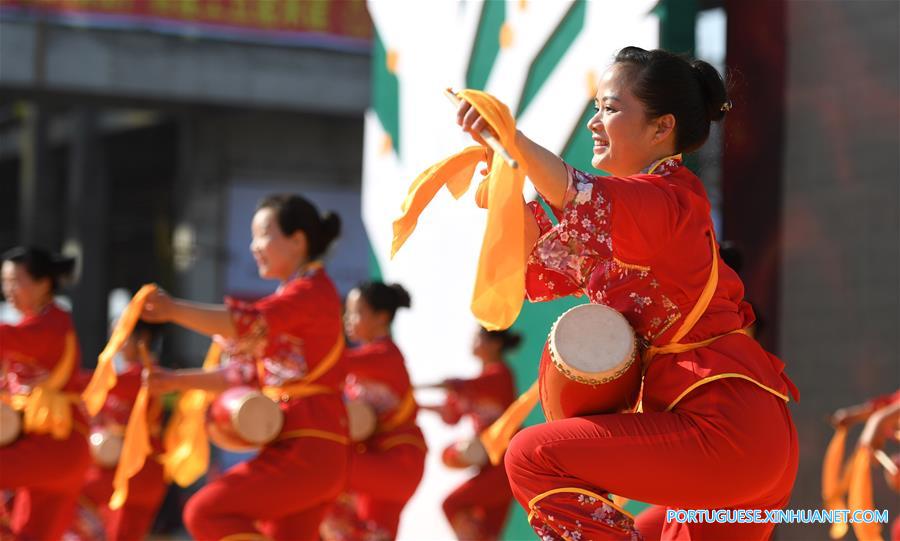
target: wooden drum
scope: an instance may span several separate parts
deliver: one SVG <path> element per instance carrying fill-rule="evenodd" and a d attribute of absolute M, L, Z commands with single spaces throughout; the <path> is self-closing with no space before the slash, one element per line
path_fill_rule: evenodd
<path fill-rule="evenodd" d="M 606 305 L 584 304 L 575 307 L 562 314 L 552 327 L 541 359 L 539 371 L 539 384 L 542 409 L 548 421 L 572 417 L 617 412 L 634 408 L 642 381 L 635 334 L 622 314 Z"/>
<path fill-rule="evenodd" d="M 102 467 L 109 468 L 115 467 L 118 463 L 123 444 L 122 429 L 115 430 L 105 427 L 100 427 L 92 430 L 88 440 L 91 454 L 95 462 Z"/>
<path fill-rule="evenodd" d="M 471 466 L 480 467 L 488 463 L 488 456 L 486 451 L 479 438 L 476 437 L 471 439 L 459 441 L 452 444 L 445 448 L 442 454 L 442 461 L 448 467 L 457 469 L 471 467 Z"/>
<path fill-rule="evenodd" d="M 365 441 L 375 433 L 377 425 L 377 416 L 375 410 L 366 402 L 360 399 L 349 400 L 346 404 L 349 427 L 349 434 L 351 441 L 356 442 Z"/>
<path fill-rule="evenodd" d="M 211 404 L 207 413 L 207 431 L 212 442 L 219 447 L 229 451 L 242 452 L 256 449 L 275 439 L 281 432 L 284 420 L 283 413 L 277 404 L 255 388 L 240 386 L 229 389 L 220 394 Z"/>
<path fill-rule="evenodd" d="M 22 415 L 8 404 L 4 402 L 0 402 L 0 447 L 8 445 L 15 441 L 20 435 L 22 428 Z"/>

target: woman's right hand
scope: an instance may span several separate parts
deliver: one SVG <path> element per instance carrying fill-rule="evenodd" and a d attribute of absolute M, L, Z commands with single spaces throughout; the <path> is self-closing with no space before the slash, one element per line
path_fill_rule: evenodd
<path fill-rule="evenodd" d="M 157 289 L 146 298 L 141 315 L 142 320 L 152 323 L 166 323 L 172 321 L 174 310 L 174 300 L 163 289 Z"/>
<path fill-rule="evenodd" d="M 457 110 L 457 124 L 485 149 L 485 162 L 488 167 L 480 172 L 485 175 L 493 159 L 493 150 L 481 136 L 481 131 L 486 130 L 496 138 L 497 136 L 477 110 L 471 104 L 465 100 L 461 98 Z"/>

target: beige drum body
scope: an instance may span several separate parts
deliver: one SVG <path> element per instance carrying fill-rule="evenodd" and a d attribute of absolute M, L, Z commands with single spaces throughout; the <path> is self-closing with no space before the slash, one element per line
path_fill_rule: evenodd
<path fill-rule="evenodd" d="M 377 415 L 374 409 L 369 404 L 362 400 L 357 399 L 348 401 L 346 404 L 349 426 L 349 433 L 351 441 L 358 442 L 365 441 L 374 434 L 377 426 Z"/>
<path fill-rule="evenodd" d="M 105 428 L 93 429 L 88 439 L 90 451 L 95 462 L 102 467 L 109 468 L 115 467 L 118 463 L 123 444 L 123 438 L 121 432 Z"/>
<path fill-rule="evenodd" d="M 8 445 L 15 441 L 20 435 L 22 428 L 22 414 L 4 402 L 0 402 L 0 447 Z"/>
<path fill-rule="evenodd" d="M 256 449 L 275 439 L 281 432 L 284 420 L 283 413 L 277 404 L 258 390 L 250 387 L 240 386 L 223 391 L 211 404 L 207 414 L 207 430 L 211 441 L 219 447 L 231 451 L 242 452 Z"/>
<path fill-rule="evenodd" d="M 623 315 L 606 305 L 587 304 L 574 307 L 563 314 L 552 327 L 542 356 L 539 371 L 539 385 L 542 408 L 548 421 L 578 416 L 617 412 L 634 408 L 642 381 L 635 334 Z"/>
<path fill-rule="evenodd" d="M 459 441 L 452 444 L 445 449 L 442 454 L 442 461 L 447 467 L 454 468 L 480 467 L 488 464 L 488 456 L 484 447 L 479 438 L 476 437 L 471 439 Z"/>

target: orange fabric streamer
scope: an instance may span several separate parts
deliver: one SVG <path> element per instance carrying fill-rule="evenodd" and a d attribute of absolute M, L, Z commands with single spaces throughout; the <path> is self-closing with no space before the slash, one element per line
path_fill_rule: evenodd
<path fill-rule="evenodd" d="M 524 208 L 522 193 L 526 172 L 522 166 L 513 170 L 499 155 L 494 155 L 488 172 L 478 189 L 476 196 L 477 203 L 488 210 L 487 223 L 481 249 L 471 305 L 472 312 L 481 325 L 490 330 L 505 329 L 512 325 L 521 310 L 524 298 L 525 263 L 522 257 L 524 250 Z M 468 188 L 477 164 L 485 154 L 482 147 L 470 147 L 426 169 L 413 183 L 401 207 L 402 215 L 394 222 L 393 257 L 415 228 L 418 217 L 440 188 L 445 183 L 455 198 L 459 198 Z M 514 159 L 524 166 L 521 154 L 515 144 L 516 126 L 508 107 L 489 94 L 467 88 L 456 95 L 469 102 L 482 116 Z"/>
<path fill-rule="evenodd" d="M 848 488 L 847 484 L 849 469 L 844 467 L 844 453 L 847 435 L 847 428 L 841 425 L 836 430 L 827 448 L 823 462 L 822 473 L 822 494 L 823 504 L 826 510 L 846 509 L 845 495 Z M 831 539 L 840 539 L 844 537 L 850 528 L 847 522 L 836 522 L 831 525 L 830 532 Z"/>
<path fill-rule="evenodd" d="M 108 393 L 116 384 L 117 379 L 113 362 L 113 358 L 128 338 L 139 318 L 147 297 L 158 289 L 154 283 L 143 286 L 134 296 L 124 310 L 115 327 L 106 346 L 98 357 L 98 363 L 93 373 L 92 378 L 82 394 L 82 398 L 89 413 L 93 416 L 97 415 L 105 402 Z"/>
<path fill-rule="evenodd" d="M 478 161 L 484 154 L 482 147 L 472 146 L 430 167 L 424 171 L 415 179 L 410 187 L 406 198 L 401 206 L 402 215 L 393 222 L 393 230 L 394 236 L 392 242 L 391 255 L 392 259 L 415 229 L 420 215 L 442 187 L 446 185 L 448 189 L 458 200 L 468 189 Z"/>
<path fill-rule="evenodd" d="M 512 437 L 516 433 L 539 400 L 539 382 L 537 379 L 527 391 L 519 396 L 504 412 L 500 417 L 478 436 L 487 453 L 492 464 L 496 465 L 500 463 Z"/>
<path fill-rule="evenodd" d="M 144 466 L 146 457 L 152 453 L 148 420 L 149 392 L 146 385 L 142 384 L 132 408 L 126 427 L 120 456 L 113 479 L 113 493 L 108 504 L 111 510 L 117 510 L 123 506 L 128 496 L 128 486 L 129 480 L 140 472 Z M 145 369 L 153 368 L 149 353 L 145 344 L 140 342 L 139 347 Z"/>
<path fill-rule="evenodd" d="M 206 411 L 209 401 L 208 393 L 201 390 L 189 390 L 180 397 L 164 433 L 163 440 L 165 451 L 162 461 L 166 478 L 175 482 L 180 486 L 185 487 L 196 481 L 207 471 L 209 462 L 209 443 L 205 425 Z M 221 349 L 217 342 L 212 342 L 203 363 L 203 369 L 208 371 L 216 369 L 220 365 Z"/>
<path fill-rule="evenodd" d="M 69 437 L 73 425 L 72 418 L 72 406 L 78 403 L 80 397 L 74 394 L 62 392 L 61 388 L 68 382 L 74 368 L 77 349 L 75 333 L 70 332 L 66 334 L 63 354 L 47 379 L 38 384 L 27 394 L 9 395 L 5 393 L 0 394 L 0 400 L 11 406 L 14 410 L 22 412 L 23 431 L 32 434 L 49 434 L 55 439 L 63 440 Z"/>
<path fill-rule="evenodd" d="M 147 421 L 148 391 L 147 386 L 142 386 L 137 396 L 126 427 L 123 445 L 113 481 L 113 493 L 109 502 L 110 509 L 117 510 L 123 506 L 128 496 L 128 486 L 129 480 L 140 472 L 144 465 L 146 457 L 152 452 L 149 435 L 149 429 Z"/>
<path fill-rule="evenodd" d="M 873 496 L 871 474 L 872 449 L 861 445 L 856 451 L 851 461 L 850 468 L 848 499 L 848 507 L 851 512 L 858 510 L 873 510 Z M 869 523 L 858 522 L 851 524 L 858 541 L 883 541 L 881 534 L 882 526 L 877 523 Z"/>

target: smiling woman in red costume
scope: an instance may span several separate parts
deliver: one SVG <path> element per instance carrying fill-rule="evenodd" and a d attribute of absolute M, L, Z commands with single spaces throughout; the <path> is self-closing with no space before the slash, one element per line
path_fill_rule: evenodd
<path fill-rule="evenodd" d="M 400 515 L 422 478 L 427 447 L 416 421 L 418 409 L 402 354 L 391 338 L 390 325 L 398 308 L 410 306 L 410 296 L 400 284 L 387 285 L 381 282 L 365 282 L 352 289 L 346 300 L 345 325 L 348 337 L 360 345 L 348 351 L 345 396 L 349 401 L 361 401 L 373 410 L 376 417 L 374 432 L 366 439 L 357 443 L 352 457 L 345 501 L 332 512 L 322 527 L 323 538 L 332 541 L 386 541 L 396 538 Z"/>
<path fill-rule="evenodd" d="M 590 302 L 608 305 L 624 315 L 642 343 L 644 376 L 642 412 L 573 417 L 527 428 L 515 435 L 506 454 L 506 466 L 514 495 L 529 514 L 530 524 L 542 539 L 639 539 L 631 519 L 608 500 L 609 493 L 671 508 L 710 509 L 777 509 L 787 505 L 795 478 L 798 458 L 797 436 L 786 402 L 797 392 L 783 372 L 784 364 L 742 331 L 754 322 L 753 312 L 743 300 L 743 285 L 735 273 L 720 261 L 714 236 L 709 201 L 700 180 L 682 164 L 681 154 L 697 150 L 708 137 L 711 122 L 721 120 L 731 107 L 722 78 L 712 66 L 663 51 L 626 47 L 600 79 L 595 100 L 597 112 L 587 123 L 594 140 L 592 165 L 613 175 L 604 177 L 576 170 L 519 132 L 514 142 L 530 179 L 560 220 L 555 228 L 536 204 L 525 223 L 528 254 L 525 281 L 528 297 L 535 302 L 570 295 L 586 295 Z M 662 532 L 663 539 L 769 539 L 774 524 L 670 524 Z M 483 117 L 466 102 L 460 105 L 458 120 L 465 130 L 477 132 L 486 127 Z"/>
<path fill-rule="evenodd" d="M 261 277 L 281 282 L 276 292 L 251 304 L 228 300 L 226 305 L 204 305 L 172 298 L 160 291 L 147 298 L 142 318 L 156 322 L 172 322 L 206 335 L 222 337 L 231 361 L 226 367 L 206 372 L 198 370 L 156 371 L 148 380 L 153 393 L 198 389 L 216 392 L 240 385 L 256 385 L 268 396 L 277 398 L 285 421 L 280 435 L 251 460 L 235 467 L 196 493 L 185 506 L 184 518 L 190 534 L 199 541 L 227 539 L 244 541 L 254 539 L 299 540 L 316 539 L 322 515 L 344 488 L 349 456 L 346 414 L 341 395 L 345 374 L 341 360 L 344 348 L 340 299 L 320 260 L 340 231 L 340 219 L 334 214 L 321 215 L 309 201 L 297 195 L 272 195 L 261 201 L 253 218 L 251 249 Z"/>
<path fill-rule="evenodd" d="M 108 505 L 114 490 L 113 482 L 115 471 L 115 464 L 102 464 L 95 460 L 86 474 L 83 493 L 94 505 L 103 521 L 108 541 L 126 541 L 144 539 L 148 533 L 166 492 L 167 484 L 164 479 L 163 467 L 159 459 L 162 448 L 161 437 L 162 404 L 155 396 L 148 410 L 148 419 L 154 456 L 144 462 L 143 468 L 129 480 L 128 491 L 129 497 L 121 508 L 113 510 Z M 110 390 L 102 409 L 92 422 L 95 431 L 91 437 L 123 434 L 142 383 L 142 372 L 145 360 L 143 356 L 148 355 L 153 365 L 157 364 L 152 353 L 158 340 L 160 326 L 139 321 L 120 351 L 124 369 L 117 374 L 117 384 Z"/>
<path fill-rule="evenodd" d="M 479 434 L 494 422 L 515 399 L 516 394 L 513 374 L 503 358 L 506 354 L 517 347 L 521 340 L 520 335 L 507 331 L 488 331 L 482 328 L 476 334 L 471 351 L 482 363 L 481 375 L 472 379 L 448 379 L 442 385 L 447 391 L 447 401 L 439 411 L 443 420 L 449 424 L 455 424 L 465 417 L 472 419 L 475 433 Z M 499 539 L 513 498 L 502 460 L 497 466 L 487 462 L 479 466 L 476 474 L 449 494 L 443 503 L 443 510 L 459 540 L 488 540 Z"/>
<path fill-rule="evenodd" d="M 0 398 L 4 407 L 22 412 L 22 433 L 14 441 L 0 447 L 0 490 L 15 490 L 10 526 L 17 540 L 60 539 L 72 520 L 84 473 L 90 462 L 86 436 L 86 419 L 79 408 L 76 377 L 81 362 L 78 344 L 70 315 L 54 303 L 53 296 L 60 279 L 73 271 L 74 260 L 53 255 L 37 248 L 16 248 L 4 254 L 2 266 L 2 287 L 4 296 L 24 317 L 17 325 L 0 324 Z M 10 429 L 9 419 L 4 419 L 3 431 Z"/>

